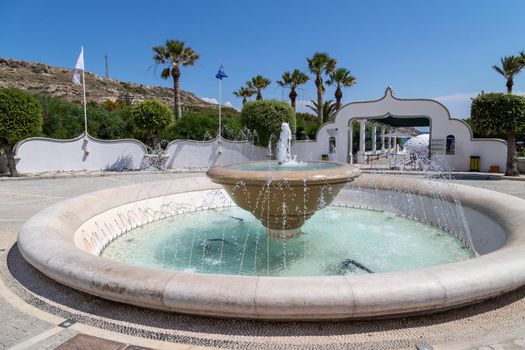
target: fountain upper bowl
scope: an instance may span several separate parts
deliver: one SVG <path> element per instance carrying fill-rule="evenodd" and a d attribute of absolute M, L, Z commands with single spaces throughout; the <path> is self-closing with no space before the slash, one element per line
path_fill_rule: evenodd
<path fill-rule="evenodd" d="M 229 185 L 248 182 L 252 184 L 259 184 L 267 183 L 271 180 L 273 182 L 285 181 L 291 185 L 300 184 L 317 184 L 321 185 L 340 184 L 346 183 L 352 181 L 361 174 L 360 170 L 348 164 L 331 161 L 309 161 L 291 165 L 285 164 L 281 165 L 276 161 L 251 161 L 253 162 L 235 163 L 222 165 L 214 167 L 208 170 L 207 175 L 216 183 Z"/>

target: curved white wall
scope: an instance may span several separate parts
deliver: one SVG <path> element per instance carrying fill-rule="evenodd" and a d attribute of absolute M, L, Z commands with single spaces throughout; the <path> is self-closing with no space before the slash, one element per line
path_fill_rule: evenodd
<path fill-rule="evenodd" d="M 147 152 L 146 146 L 139 141 L 130 139 L 108 141 L 95 139 L 88 135 L 86 141 L 83 134 L 77 138 L 70 140 L 60 140 L 44 138 L 30 138 L 19 142 L 15 147 L 15 155 L 20 158 L 17 164 L 17 170 L 22 173 L 35 172 L 78 170 L 112 170 L 116 171 L 127 170 L 140 170 L 143 166 L 143 160 Z"/>

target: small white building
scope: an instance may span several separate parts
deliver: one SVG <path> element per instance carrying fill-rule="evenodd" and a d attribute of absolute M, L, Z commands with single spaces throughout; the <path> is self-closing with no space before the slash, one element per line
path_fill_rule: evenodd
<path fill-rule="evenodd" d="M 491 166 L 499 166 L 500 170 L 505 170 L 507 146 L 506 141 L 499 139 L 475 139 L 469 126 L 463 120 L 453 119 L 445 106 L 437 101 L 429 99 L 400 99 L 394 96 L 392 90 L 389 86 L 380 100 L 352 102 L 342 107 L 336 115 L 333 122 L 328 122 L 321 126 L 317 133 L 315 141 L 296 141 L 291 152 L 298 155 L 298 159 L 305 160 L 321 159 L 322 155 L 329 154 L 332 159 L 342 162 L 354 162 L 363 163 L 365 155 L 377 155 L 386 153 L 395 147 L 397 137 L 393 130 L 400 127 L 428 127 L 430 136 L 429 151 L 431 159 L 438 159 L 446 165 L 450 171 L 470 171 L 470 156 L 480 156 L 480 171 L 487 172 Z M 353 125 L 354 121 L 359 121 L 359 149 L 353 149 Z M 370 149 L 365 148 L 367 136 L 365 130 L 367 124 L 371 124 Z"/>

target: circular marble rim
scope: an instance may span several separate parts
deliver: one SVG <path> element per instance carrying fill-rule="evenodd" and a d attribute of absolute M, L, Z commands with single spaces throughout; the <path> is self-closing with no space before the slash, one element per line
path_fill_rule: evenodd
<path fill-rule="evenodd" d="M 410 190 L 412 194 L 431 195 L 439 186 L 444 193 L 457 190 L 456 194 L 463 205 L 488 215 L 504 229 L 507 235 L 507 243 L 497 251 L 469 260 L 416 270 L 365 275 L 310 277 L 272 277 L 211 275 L 136 266 L 91 255 L 75 245 L 73 236 L 80 225 L 94 216 L 119 206 L 150 198 L 157 198 L 171 194 L 219 188 L 205 178 L 179 179 L 174 187 L 165 181 L 149 184 L 125 186 L 91 193 L 58 203 L 40 212 L 24 224 L 18 236 L 19 250 L 28 262 L 47 276 L 70 287 L 110 300 L 156 309 L 202 315 L 243 318 L 283 320 L 311 320 L 360 318 L 414 314 L 447 309 L 480 301 L 515 289 L 525 284 L 525 201 L 505 194 L 459 185 L 449 185 L 398 176 L 364 175 L 356 181 L 360 188 Z"/>
<path fill-rule="evenodd" d="M 326 163 L 340 165 L 336 167 L 324 169 L 316 169 L 301 171 L 280 171 L 271 173 L 271 177 L 273 181 L 285 181 L 293 185 L 299 185 L 303 186 L 305 181 L 312 185 L 336 184 L 349 182 L 358 177 L 362 173 L 359 169 L 349 164 L 333 161 L 309 161 L 309 163 Z M 228 167 L 239 163 L 231 163 L 210 168 L 205 175 L 209 176 L 215 183 L 233 185 L 240 182 L 251 184 L 264 184 L 268 182 L 270 172 L 266 171 L 246 170 L 232 169 Z M 253 161 L 259 163 L 268 161 Z"/>

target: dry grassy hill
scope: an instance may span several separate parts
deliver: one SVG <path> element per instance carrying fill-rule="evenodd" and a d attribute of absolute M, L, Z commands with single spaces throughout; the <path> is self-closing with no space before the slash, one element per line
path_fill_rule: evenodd
<path fill-rule="evenodd" d="M 17 88 L 36 93 L 45 93 L 60 97 L 72 102 L 82 102 L 82 87 L 72 84 L 72 69 L 56 67 L 42 63 L 30 62 L 0 57 L 0 87 Z M 135 102 L 147 99 L 158 99 L 172 106 L 173 103 L 173 91 L 167 88 L 147 86 L 139 84 L 124 82 L 112 79 L 106 79 L 86 71 L 86 94 L 88 101 L 100 103 L 106 100 L 125 99 Z M 182 91 L 181 98 L 183 108 L 195 107 L 216 108 L 216 106 L 202 100 L 193 93 Z"/>

